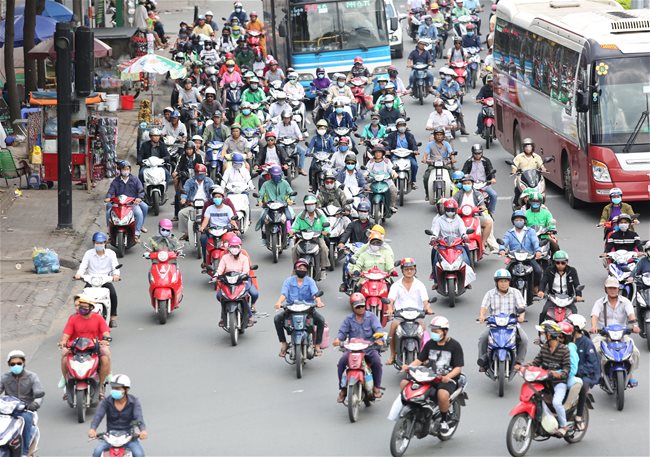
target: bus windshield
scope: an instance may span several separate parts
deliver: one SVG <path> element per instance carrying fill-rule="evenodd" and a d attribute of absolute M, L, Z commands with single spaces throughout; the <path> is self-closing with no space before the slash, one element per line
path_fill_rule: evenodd
<path fill-rule="evenodd" d="M 650 56 L 611 59 L 596 61 L 593 66 L 596 86 L 592 96 L 591 122 L 592 128 L 592 140 L 593 144 L 612 145 L 618 145 L 625 144 L 633 133 L 642 114 L 648 107 L 650 96 Z M 633 144 L 650 144 L 650 120 L 646 118 Z"/>
<path fill-rule="evenodd" d="M 387 27 L 383 4 L 383 0 L 349 0 L 351 1 L 295 4 L 291 6 L 290 22 L 292 47 L 292 53 L 310 53 L 328 51 L 363 49 L 386 45 L 388 41 Z"/>

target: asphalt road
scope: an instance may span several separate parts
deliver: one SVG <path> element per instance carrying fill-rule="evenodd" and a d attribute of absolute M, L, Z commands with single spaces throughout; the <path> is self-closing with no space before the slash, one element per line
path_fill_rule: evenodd
<path fill-rule="evenodd" d="M 302 380 L 296 380 L 293 368 L 277 357 L 278 346 L 272 322 L 273 308 L 283 279 L 291 273 L 290 256 L 285 253 L 278 265 L 273 264 L 257 233 L 250 231 L 243 240 L 258 268 L 262 295 L 257 307 L 261 315 L 258 324 L 241 338 L 239 346 L 231 348 L 228 334 L 217 327 L 220 309 L 206 275 L 201 275 L 198 260 L 188 257 L 179 261 L 184 275 L 185 296 L 181 307 L 164 326 L 158 325 L 149 302 L 147 276 L 150 263 L 141 257 L 142 247 L 133 248 L 124 259 L 123 280 L 117 287 L 120 300 L 120 326 L 113 331 L 113 373 L 127 373 L 133 381 L 132 393 L 141 399 L 150 436 L 143 444 L 149 455 L 388 455 L 392 423 L 385 418 L 402 379 L 391 366 L 384 371 L 385 398 L 362 410 L 359 423 L 349 424 L 346 409 L 334 401 L 337 393 L 336 364 L 340 353 L 329 348 L 322 357 L 309 362 Z M 450 318 L 452 334 L 464 347 L 469 399 L 454 439 L 443 443 L 434 438 L 413 441 L 407 455 L 506 455 L 505 436 L 510 410 L 518 402 L 519 379 L 508 384 L 504 398 L 497 398 L 495 383 L 476 370 L 477 339 L 483 328 L 475 322 L 484 292 L 493 287 L 492 274 L 503 262 L 493 255 L 479 264 L 473 289 L 461 297 L 454 310 L 441 298 L 433 307 L 436 313 Z M 624 412 L 616 412 L 613 399 L 595 387 L 596 406 L 585 441 L 571 446 L 559 439 L 532 445 L 528 455 L 648 455 L 650 363 L 644 340 L 634 337 L 643 357 L 637 374 L 639 388 L 627 391 Z M 89 454 L 96 443 L 86 441 L 87 424 L 78 424 L 73 411 L 61 399 L 62 392 L 55 387 L 59 379 L 59 354 L 55 345 L 60 335 L 58 330 L 47 337 L 28 367 L 39 374 L 48 392 L 39 416 L 42 433 L 41 456 L 77 456 Z M 601 231 L 595 228 L 601 206 L 575 211 L 568 206 L 554 186 L 549 187 L 547 205 L 557 219 L 561 246 L 568 251 L 585 285 L 586 302 L 578 305 L 580 313 L 589 315 L 594 300 L 603 294 L 602 283 L 606 275 L 597 256 L 602 249 Z M 419 277 L 429 286 L 429 248 L 423 230 L 430 226 L 433 213 L 420 188 L 406 197 L 406 205 L 386 224 L 387 236 L 397 257 L 413 256 L 420 266 Z M 512 181 L 503 161 L 510 156 L 497 144 L 486 153 L 498 169 L 496 231 L 500 237 L 509 226 Z M 320 284 L 325 293 L 323 314 L 331 327 L 331 339 L 349 310 L 346 296 L 338 292 L 340 267 Z M 409 98 L 405 99 L 411 128 L 419 141 L 427 141 L 423 125 L 431 109 L 431 96 L 422 108 Z M 477 112 L 473 92 L 466 99 L 464 110 L 468 127 L 472 132 Z M 460 161 L 467 159 L 470 145 L 481 140 L 473 135 L 456 141 Z M 531 339 L 535 333 L 533 325 L 542 303 L 536 303 L 524 327 Z M 295 182 L 301 198 L 307 187 L 305 177 Z M 220 17 L 229 4 L 217 4 L 215 16 Z M 153 233 L 158 222 L 152 216 L 146 224 Z M 405 77 L 405 59 L 394 62 Z M 170 217 L 173 208 L 166 205 L 160 217 Z M 648 225 L 642 225 L 642 237 L 648 239 Z M 538 349 L 531 345 L 529 355 L 532 360 Z M 636 210 L 648 215 L 647 203 Z M 168 23 L 169 28 L 178 21 L 173 17 Z"/>

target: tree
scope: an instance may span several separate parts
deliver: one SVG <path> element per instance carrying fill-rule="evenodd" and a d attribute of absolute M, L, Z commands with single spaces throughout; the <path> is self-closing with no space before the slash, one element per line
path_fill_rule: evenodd
<path fill-rule="evenodd" d="M 20 106 L 16 81 L 14 58 L 14 39 L 15 35 L 13 18 L 15 17 L 15 0 L 7 0 L 6 7 L 5 36 L 5 46 L 4 59 L 6 75 L 6 89 L 8 93 L 10 113 L 12 121 L 20 118 Z"/>
<path fill-rule="evenodd" d="M 37 83 L 36 60 L 27 53 L 34 47 L 35 37 L 36 15 L 36 0 L 26 0 L 24 12 L 23 43 L 25 86 L 25 97 L 28 98 L 28 94 L 37 89 Z"/>

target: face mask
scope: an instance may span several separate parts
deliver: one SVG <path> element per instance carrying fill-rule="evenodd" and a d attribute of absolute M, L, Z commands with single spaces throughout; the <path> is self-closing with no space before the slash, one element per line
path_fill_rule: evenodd
<path fill-rule="evenodd" d="M 205 179 L 206 175 L 202 174 L 200 174 L 196 175 L 197 182 L 198 181 L 203 181 Z"/>
<path fill-rule="evenodd" d="M 630 225 L 626 223 L 623 223 L 619 224 L 619 230 L 624 232 L 628 230 L 629 226 Z"/>
<path fill-rule="evenodd" d="M 474 36 L 474 32 L 467 32 L 467 36 L 470 37 Z"/>
<path fill-rule="evenodd" d="M 91 311 L 90 308 L 83 307 L 79 307 L 81 308 L 78 308 L 78 313 L 83 316 L 89 315 Z"/>
<path fill-rule="evenodd" d="M 274 183 L 279 183 L 281 181 L 282 177 L 280 176 L 272 176 L 272 178 L 271 178 Z"/>
<path fill-rule="evenodd" d="M 252 83 L 250 86 L 251 90 L 256 91 L 258 88 L 259 87 L 257 83 Z"/>
<path fill-rule="evenodd" d="M 452 78 L 452 77 L 448 75 L 446 76 L 445 77 L 445 81 L 447 82 L 451 82 Z"/>
<path fill-rule="evenodd" d="M 377 125 L 379 124 L 379 120 L 377 119 L 372 119 L 371 122 L 372 125 Z"/>
<path fill-rule="evenodd" d="M 13 365 L 15 366 L 11 366 L 10 369 L 11 373 L 15 375 L 19 375 L 23 372 L 24 366 L 22 365 Z"/>
<path fill-rule="evenodd" d="M 335 183 L 325 183 L 325 188 L 329 190 L 330 190 L 334 189 L 335 185 Z"/>
<path fill-rule="evenodd" d="M 102 252 L 105 250 L 105 244 L 95 244 L 94 247 L 97 253 Z"/>
<path fill-rule="evenodd" d="M 382 245 L 380 244 L 371 244 L 369 247 L 370 250 L 375 253 L 379 251 L 381 249 Z"/>
<path fill-rule="evenodd" d="M 320 136 L 324 136 L 327 132 L 327 129 L 318 129 L 317 132 Z"/>
<path fill-rule="evenodd" d="M 431 340 L 435 341 L 433 342 L 438 342 L 442 340 L 442 336 L 439 333 L 432 331 L 429 332 Z"/>
<path fill-rule="evenodd" d="M 227 71 L 230 73 L 234 72 L 234 67 L 227 67 Z M 237 86 L 235 85 L 230 85 L 232 86 L 230 87 L 234 89 Z"/>
<path fill-rule="evenodd" d="M 235 7 L 235 12 L 239 13 L 240 12 L 242 11 L 242 8 L 238 8 L 240 7 L 236 8 Z"/>
<path fill-rule="evenodd" d="M 234 169 L 241 169 L 243 164 L 239 163 L 234 163 L 233 166 Z"/>
<path fill-rule="evenodd" d="M 540 209 L 541 207 L 541 203 L 531 203 L 531 208 L 534 209 Z"/>
<path fill-rule="evenodd" d="M 242 112 L 243 115 L 246 116 L 251 114 L 251 110 L 249 109 L 243 109 Z"/>
<path fill-rule="evenodd" d="M 338 147 L 341 152 L 345 152 L 348 151 L 349 147 L 346 145 L 342 145 Z"/>
<path fill-rule="evenodd" d="M 462 188 L 465 192 L 469 192 L 472 188 L 472 185 L 468 184 L 464 184 L 463 183 Z"/>
<path fill-rule="evenodd" d="M 320 73 L 316 76 L 321 79 L 325 77 L 325 74 L 321 73 Z"/>
<path fill-rule="evenodd" d="M 380 83 L 379 86 L 380 90 L 381 90 L 385 89 L 386 85 L 385 83 Z"/>
<path fill-rule="evenodd" d="M 126 170 L 121 170 L 120 173 L 122 177 L 128 177 L 130 175 L 130 171 Z"/>
<path fill-rule="evenodd" d="M 162 237 L 166 238 L 170 236 L 171 235 L 171 231 L 166 229 L 160 228 L 159 232 Z"/>
<path fill-rule="evenodd" d="M 452 211 L 449 211 L 445 212 L 445 213 L 448 219 L 449 217 L 450 219 L 455 217 L 456 213 L 457 212 Z"/>
<path fill-rule="evenodd" d="M 306 211 L 310 213 L 315 211 L 316 207 L 316 205 L 314 204 L 307 204 L 309 205 L 305 205 L 305 207 Z"/>
<path fill-rule="evenodd" d="M 307 271 L 297 270 L 296 271 L 296 276 L 299 278 L 305 278 L 307 274 Z"/>
<path fill-rule="evenodd" d="M 405 133 L 406 129 L 406 127 L 399 127 L 398 130 L 399 133 Z"/>
<path fill-rule="evenodd" d="M 384 105 L 385 109 L 392 109 L 393 105 L 392 103 L 385 103 Z"/>
<path fill-rule="evenodd" d="M 125 393 L 119 390 L 112 390 L 111 393 L 111 397 L 115 400 L 119 400 L 123 398 Z"/>
<path fill-rule="evenodd" d="M 368 212 L 358 212 L 358 215 L 359 219 L 363 221 L 368 220 L 369 214 Z"/>
<path fill-rule="evenodd" d="M 519 229 L 523 228 L 525 224 L 525 222 L 520 220 L 514 222 L 514 226 Z"/>
<path fill-rule="evenodd" d="M 345 82 L 337 82 L 338 87 L 344 88 L 343 87 L 345 86 Z"/>
<path fill-rule="evenodd" d="M 241 250 L 241 248 L 239 247 L 230 247 L 229 250 L 230 254 L 236 257 L 237 256 L 240 254 Z"/>
<path fill-rule="evenodd" d="M 214 197 L 216 198 L 213 198 L 213 202 L 216 206 L 220 206 L 222 204 L 223 200 L 223 198 L 218 197 Z"/>
<path fill-rule="evenodd" d="M 620 204 L 622 202 L 622 198 L 620 197 L 615 197 L 611 199 L 611 202 L 616 205 Z"/>
<path fill-rule="evenodd" d="M 346 167 L 347 170 L 352 171 L 355 169 L 355 165 L 353 164 L 347 164 Z"/>
<path fill-rule="evenodd" d="M 343 113 L 343 108 L 339 107 L 338 106 L 335 110 L 336 113 L 339 114 Z"/>

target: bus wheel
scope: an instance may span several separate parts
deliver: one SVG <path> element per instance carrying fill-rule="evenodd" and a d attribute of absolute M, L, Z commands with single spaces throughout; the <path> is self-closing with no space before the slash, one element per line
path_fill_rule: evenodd
<path fill-rule="evenodd" d="M 565 155 L 563 162 L 563 181 L 564 191 L 565 197 L 572 208 L 579 208 L 581 205 L 581 201 L 576 198 L 574 194 L 572 182 L 572 171 L 571 166 Z"/>

